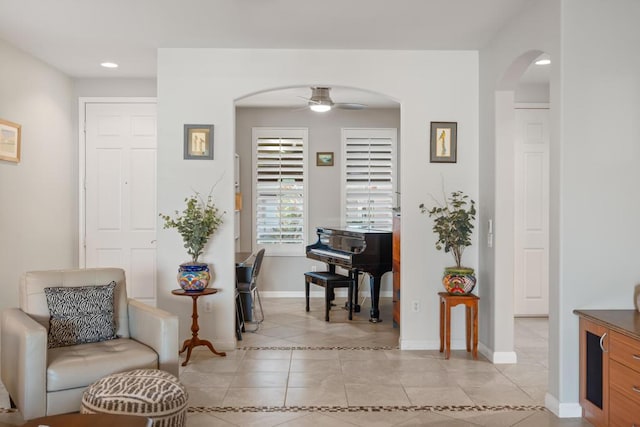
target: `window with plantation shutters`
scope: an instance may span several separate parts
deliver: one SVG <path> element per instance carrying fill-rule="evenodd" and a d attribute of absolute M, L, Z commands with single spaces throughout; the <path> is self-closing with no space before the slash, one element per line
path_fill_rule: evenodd
<path fill-rule="evenodd" d="M 342 208 L 344 225 L 357 228 L 369 228 L 392 231 L 392 223 L 393 209 L 395 205 L 396 185 L 396 129 L 352 129 L 342 129 L 342 162 L 343 166 L 342 175 L 343 190 L 342 199 Z"/>
<path fill-rule="evenodd" d="M 308 130 L 300 128 L 253 128 L 254 154 L 254 223 L 255 249 L 265 248 L 268 255 L 305 255 L 305 225 L 307 217 L 307 194 L 306 169 Z"/>

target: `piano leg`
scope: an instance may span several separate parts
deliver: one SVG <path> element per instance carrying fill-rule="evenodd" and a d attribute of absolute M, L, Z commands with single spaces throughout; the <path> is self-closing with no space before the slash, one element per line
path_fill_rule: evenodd
<path fill-rule="evenodd" d="M 349 290 L 350 296 L 349 300 L 345 304 L 345 309 L 352 313 L 352 312 L 359 313 L 361 308 L 358 303 L 359 291 L 358 287 L 359 271 L 357 270 L 349 270 L 349 277 L 354 280 L 354 288 Z"/>
<path fill-rule="evenodd" d="M 358 302 L 359 296 L 359 271 L 356 270 L 353 274 L 354 284 L 355 284 L 353 294 L 353 311 L 357 313 L 359 313 L 361 309 L 361 308 Z"/>
<path fill-rule="evenodd" d="M 331 289 L 330 298 L 327 302 L 330 306 L 334 306 L 336 305 L 332 302 L 335 300 L 335 295 L 333 291 Z M 328 271 L 333 274 L 337 273 L 336 272 L 336 266 L 333 264 L 327 264 Z M 327 316 L 326 321 L 329 321 L 328 317 L 328 313 Z M 327 297 L 327 295 L 324 296 Z"/>
<path fill-rule="evenodd" d="M 309 302 L 310 292 L 310 284 L 309 282 L 305 280 L 305 294 L 306 308 L 305 306 L 306 312 L 309 312 L 310 310 Z"/>
<path fill-rule="evenodd" d="M 382 319 L 379 318 L 379 299 L 381 283 L 381 276 L 370 275 L 370 282 L 371 302 L 370 317 L 369 322 L 375 323 L 382 322 Z"/>

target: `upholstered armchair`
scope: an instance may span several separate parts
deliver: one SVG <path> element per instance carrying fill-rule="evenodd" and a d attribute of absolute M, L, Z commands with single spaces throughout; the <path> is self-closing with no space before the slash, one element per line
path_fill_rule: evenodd
<path fill-rule="evenodd" d="M 98 268 L 81 270 L 37 271 L 24 273 L 19 286 L 19 307 L 3 310 L 1 320 L 1 377 L 12 401 L 26 420 L 49 415 L 79 411 L 83 392 L 87 386 L 106 375 L 141 368 L 157 368 L 178 376 L 178 318 L 174 315 L 127 298 L 124 270 L 115 268 Z M 102 311 L 77 326 L 65 316 L 79 306 L 82 313 L 87 305 L 76 292 L 91 292 L 89 300 Z M 111 295 L 113 303 L 111 314 L 103 306 L 102 298 L 107 301 Z M 103 337 L 102 323 L 111 324 L 112 329 Z M 70 324 L 70 331 L 59 333 Z M 60 311 L 64 315 L 58 318 Z"/>

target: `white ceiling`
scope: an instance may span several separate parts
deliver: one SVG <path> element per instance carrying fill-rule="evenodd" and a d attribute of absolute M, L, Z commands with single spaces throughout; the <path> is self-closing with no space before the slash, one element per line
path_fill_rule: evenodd
<path fill-rule="evenodd" d="M 206 0 L 0 0 L 0 38 L 42 60 L 73 77 L 154 77 L 156 73 L 156 49 L 165 47 L 356 49 L 479 49 L 489 41 L 513 15 L 524 9 L 531 0 Z M 98 64 L 104 61 L 112 61 L 121 64 L 117 70 L 102 69 Z"/>
<path fill-rule="evenodd" d="M 0 38 L 75 78 L 152 78 L 156 76 L 157 49 L 163 47 L 347 49 L 432 49 L 477 50 L 489 42 L 511 17 L 521 12 L 532 0 L 193 0 L 0 0 Z M 302 97 L 310 97 L 310 88 L 293 88 L 257 95 L 239 102 L 239 106 L 265 106 L 302 107 L 307 104 Z M 374 94 L 343 88 L 333 88 L 331 94 L 334 102 L 358 102 L 373 108 L 398 107 L 397 103 Z M 98 66 L 103 61 L 117 62 L 120 68 L 112 70 Z"/>

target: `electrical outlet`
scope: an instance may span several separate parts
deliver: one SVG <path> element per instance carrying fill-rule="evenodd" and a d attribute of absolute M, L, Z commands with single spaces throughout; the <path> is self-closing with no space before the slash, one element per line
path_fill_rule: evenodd
<path fill-rule="evenodd" d="M 204 311 L 207 312 L 212 312 L 212 302 L 208 301 L 205 301 L 204 306 Z"/>
<path fill-rule="evenodd" d="M 412 311 L 415 312 L 420 312 L 420 302 L 418 300 L 414 300 L 413 302 L 412 300 Z"/>
<path fill-rule="evenodd" d="M 311 271 L 313 272 L 317 271 L 317 267 L 316 265 L 312 265 L 311 267 Z"/>

